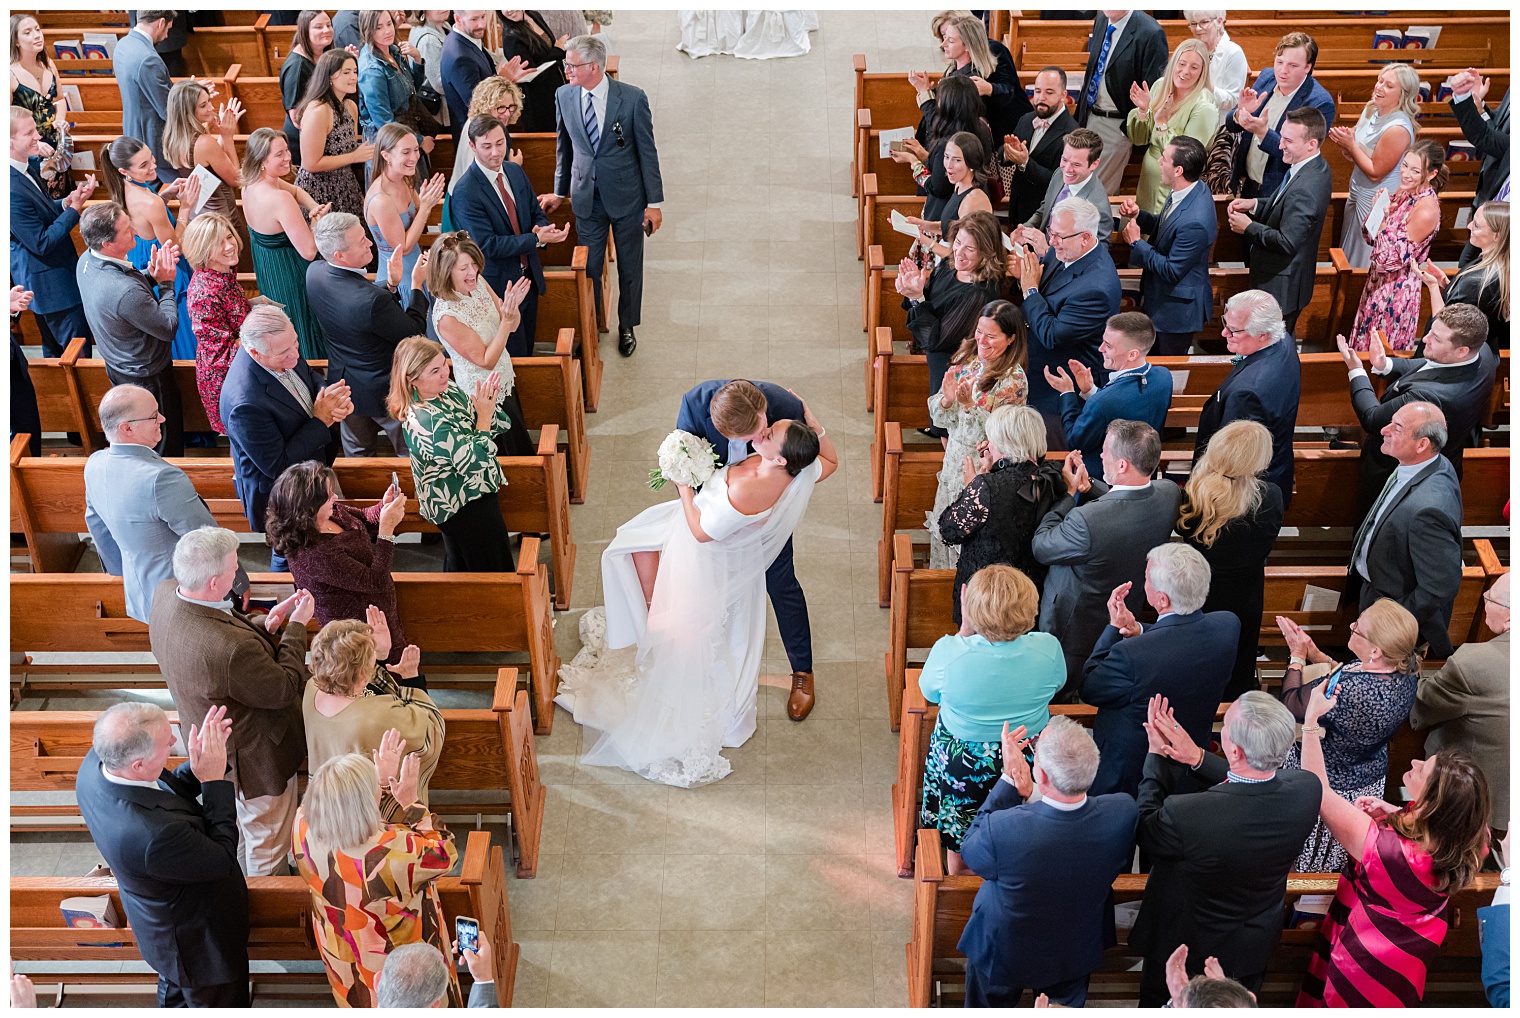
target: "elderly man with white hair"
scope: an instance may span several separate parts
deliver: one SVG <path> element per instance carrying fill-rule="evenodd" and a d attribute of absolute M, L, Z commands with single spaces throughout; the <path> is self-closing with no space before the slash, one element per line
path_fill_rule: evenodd
<path fill-rule="evenodd" d="M 1220 329 L 1230 352 L 1235 355 L 1234 367 L 1201 412 L 1195 441 L 1194 462 L 1200 457 L 1214 435 L 1227 424 L 1241 419 L 1259 422 L 1273 434 L 1273 454 L 1264 478 L 1279 487 L 1285 511 L 1291 502 L 1293 490 L 1293 435 L 1300 400 L 1301 374 L 1297 348 L 1288 333 L 1276 298 L 1262 290 L 1245 290 L 1227 300 Z"/>
<path fill-rule="evenodd" d="M 1162 696 L 1153 696 L 1144 725 L 1149 747 L 1138 799 L 1140 818 L 1137 842 L 1153 865 L 1129 944 L 1144 957 L 1139 999 L 1140 1007 L 1161 1007 L 1168 999 L 1166 961 L 1180 945 L 1188 945 L 1188 974 L 1199 974 L 1210 955 L 1251 992 L 1259 990 L 1269 959 L 1281 935 L 1287 877 L 1318 818 L 1322 790 L 1318 777 L 1306 771 L 1281 768 L 1296 738 L 1296 722 L 1288 708 L 1267 693 L 1252 690 L 1241 695 L 1226 712 L 1220 736 L 1222 758 L 1196 745 Z"/>
<path fill-rule="evenodd" d="M 1025 727 L 1003 731 L 1003 773 L 978 812 L 961 846 L 962 860 L 984 880 L 957 948 L 967 956 L 967 1007 L 1016 1007 L 1026 989 L 1034 998 L 1045 992 L 1053 1004 L 1079 1008 L 1085 1003 L 1090 973 L 1099 966 L 1104 951 L 1110 888 L 1116 876 L 1130 867 L 1139 812 L 1132 797 L 1120 794 L 1094 795 L 1090 787 L 1100 764 L 1100 753 L 1090 733 L 1067 717 L 1053 717 L 1038 736 L 1032 768 L 1025 760 Z"/>
<path fill-rule="evenodd" d="M 172 575 L 172 555 L 179 537 L 193 530 L 216 523 L 185 472 L 166 461 L 155 451 L 164 418 L 151 391 L 128 383 L 114 387 L 101 399 L 98 414 L 110 447 L 91 454 L 85 465 L 85 522 L 106 573 L 123 577 L 127 614 L 146 623 L 157 586 Z M 241 595 L 247 588 L 247 576 L 240 573 L 234 592 Z"/>
<path fill-rule="evenodd" d="M 201 717 L 213 708 L 225 708 L 233 729 L 226 753 L 237 795 L 236 810 L 240 838 L 239 857 L 248 876 L 278 875 L 285 872 L 297 803 L 295 775 L 306 752 L 302 707 L 306 679 L 307 624 L 316 608 L 311 593 L 301 589 L 263 615 L 247 616 L 228 598 L 238 567 L 238 536 L 228 530 L 207 526 L 182 536 L 174 552 L 174 575 L 158 587 L 149 621 L 150 646 L 182 718 Z"/>
<path fill-rule="evenodd" d="M 427 1009 L 448 1007 L 449 963 L 438 948 L 425 941 L 395 947 L 385 958 L 376 989 L 377 1006 L 381 1008 L 404 1008 Z M 478 931 L 478 949 L 473 950 L 454 945 L 464 960 L 473 980 L 467 1004 L 468 1008 L 495 1008 L 499 1005 L 494 973 L 493 951 L 484 928 Z"/>
<path fill-rule="evenodd" d="M 248 1007 L 248 907 L 246 883 L 238 865 L 234 789 L 226 774 L 229 723 L 221 706 L 196 715 L 183 715 L 189 760 L 171 772 L 166 766 L 177 741 L 164 711 L 153 703 L 117 703 L 98 717 L 90 748 L 76 777 L 76 796 L 91 837 L 118 883 L 121 901 L 140 955 L 158 975 L 158 1007 Z"/>
<path fill-rule="evenodd" d="M 1121 283 L 1106 244 L 1099 244 L 1099 226 L 1110 213 L 1081 198 L 1068 198 L 1054 205 L 1048 226 L 1049 239 L 1028 229 L 1020 234 L 1031 246 L 1021 254 L 1017 246 L 1012 262 L 1023 296 L 1023 309 L 1028 325 L 1028 363 L 1025 369 L 1029 384 L 1027 403 L 1040 411 L 1046 422 L 1052 449 L 1066 449 L 1058 393 L 1046 379 L 1045 367 L 1066 367 L 1073 359 L 1091 369 L 1099 386 L 1107 381 L 1100 346 L 1108 319 L 1120 311 Z"/>
<path fill-rule="evenodd" d="M 1241 621 L 1231 611 L 1202 612 L 1211 583 L 1211 566 L 1197 549 L 1177 542 L 1152 547 L 1147 556 L 1144 585 L 1146 601 L 1158 614 L 1157 622 L 1142 627 L 1124 601 L 1132 584 L 1116 586 L 1108 602 L 1110 624 L 1099 638 L 1086 665 L 1080 692 L 1082 701 L 1099 709 L 1092 728 L 1103 760 L 1092 790 L 1096 794 L 1119 792 L 1137 795 L 1146 754 L 1143 726 L 1150 697 L 1158 694 L 1167 697 L 1184 729 L 1197 743 L 1209 742 L 1217 706 L 1232 674 Z"/>
<path fill-rule="evenodd" d="M 349 385 L 341 380 L 324 386 L 324 379 L 301 358 L 295 327 L 281 309 L 267 305 L 252 308 L 240 328 L 240 347 L 226 375 L 220 398 L 220 411 L 231 446 L 234 469 L 234 483 L 252 531 L 263 532 L 268 497 L 278 477 L 289 465 L 313 459 L 331 464 L 340 449 L 336 426 L 354 411 Z M 277 572 L 285 571 L 284 559 L 272 554 L 271 569 Z"/>

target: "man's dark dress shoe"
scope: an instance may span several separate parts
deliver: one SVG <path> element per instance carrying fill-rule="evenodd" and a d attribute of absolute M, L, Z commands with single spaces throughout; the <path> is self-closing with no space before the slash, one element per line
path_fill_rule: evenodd
<path fill-rule="evenodd" d="M 618 349 L 620 354 L 625 357 L 629 357 L 635 352 L 637 341 L 632 327 L 619 327 Z"/>

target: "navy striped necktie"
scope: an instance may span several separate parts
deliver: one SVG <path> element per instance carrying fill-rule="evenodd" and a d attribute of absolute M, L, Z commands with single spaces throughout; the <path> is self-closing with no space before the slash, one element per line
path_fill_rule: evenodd
<path fill-rule="evenodd" d="M 587 90 L 585 102 L 584 125 L 593 152 L 598 148 L 600 138 L 599 127 L 594 106 L 594 98 L 591 92 Z"/>

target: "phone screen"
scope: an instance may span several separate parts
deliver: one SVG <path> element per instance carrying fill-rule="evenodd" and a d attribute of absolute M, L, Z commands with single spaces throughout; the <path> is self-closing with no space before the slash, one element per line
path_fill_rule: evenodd
<path fill-rule="evenodd" d="M 466 917 L 456 917 L 456 934 L 455 938 L 460 951 L 478 951 L 478 935 L 479 929 L 477 920 Z"/>
<path fill-rule="evenodd" d="M 392 485 L 395 489 L 399 491 L 399 481 L 398 476 L 396 471 L 392 471 Z"/>
<path fill-rule="evenodd" d="M 1326 681 L 1325 686 L 1325 696 L 1334 696 L 1342 675 L 1343 666 L 1337 668 Z"/>

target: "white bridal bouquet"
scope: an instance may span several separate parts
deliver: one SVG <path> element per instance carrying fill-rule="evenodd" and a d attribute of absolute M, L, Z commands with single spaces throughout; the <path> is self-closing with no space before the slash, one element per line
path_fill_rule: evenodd
<path fill-rule="evenodd" d="M 649 473 L 649 486 L 654 490 L 660 490 L 668 480 L 692 487 L 699 487 L 712 477 L 717 468 L 717 455 L 706 439 L 681 430 L 675 430 L 663 440 L 658 451 L 659 467 Z"/>

